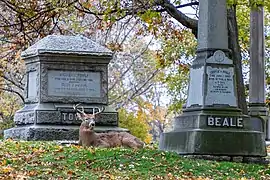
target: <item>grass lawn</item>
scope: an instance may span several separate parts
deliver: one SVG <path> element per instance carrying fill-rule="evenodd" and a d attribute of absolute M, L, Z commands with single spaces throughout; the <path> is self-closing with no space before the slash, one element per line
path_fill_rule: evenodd
<path fill-rule="evenodd" d="M 83 148 L 75 145 L 61 146 L 52 142 L 31 142 L 7 140 L 0 142 L 0 179 L 90 179 L 170 179 L 258 179 L 270 179 L 270 169 L 268 165 L 247 164 L 227 162 L 217 162 L 213 161 L 189 159 L 181 157 L 174 153 L 161 152 L 154 148 L 148 147 L 140 150 L 136 150 L 119 148 L 108 149 L 88 148 Z"/>

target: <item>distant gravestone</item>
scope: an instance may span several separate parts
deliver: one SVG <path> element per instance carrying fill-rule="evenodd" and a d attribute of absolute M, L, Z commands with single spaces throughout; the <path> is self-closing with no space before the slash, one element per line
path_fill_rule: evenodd
<path fill-rule="evenodd" d="M 6 130 L 4 133 L 5 138 L 11 138 L 29 140 L 78 140 L 78 129 L 81 122 L 76 116 L 73 106 L 79 102 L 83 106 L 86 113 L 91 113 L 99 108 L 105 107 L 105 111 L 98 116 L 96 131 L 127 131 L 118 127 L 118 113 L 113 109 L 108 106 L 108 64 L 112 58 L 112 52 L 89 39 L 82 36 L 74 36 L 50 35 L 39 41 L 22 53 L 22 57 L 26 64 L 27 81 L 25 91 L 25 106 L 16 113 L 14 119 L 16 127 Z"/>
<path fill-rule="evenodd" d="M 201 0 L 199 6 L 198 46 L 196 59 L 194 60 L 190 70 L 190 79 L 187 103 L 182 115 L 175 118 L 174 130 L 162 134 L 160 138 L 159 149 L 169 151 L 174 151 L 180 154 L 205 155 L 245 156 L 266 156 L 266 148 L 263 133 L 252 125 L 250 117 L 242 114 L 241 110 L 237 106 L 236 77 L 233 62 L 230 58 L 230 52 L 228 48 L 227 15 L 226 8 L 226 0 Z"/>

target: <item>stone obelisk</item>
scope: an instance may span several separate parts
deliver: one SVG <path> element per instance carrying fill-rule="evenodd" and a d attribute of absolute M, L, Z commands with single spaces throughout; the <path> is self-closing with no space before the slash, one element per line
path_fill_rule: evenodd
<path fill-rule="evenodd" d="M 199 7 L 199 20 L 197 56 L 192 65 L 190 71 L 190 79 L 187 103 L 186 110 L 185 108 L 183 114 L 175 118 L 174 130 L 161 135 L 159 148 L 163 150 L 176 152 L 180 154 L 242 156 L 266 156 L 266 148 L 263 133 L 254 129 L 249 116 L 243 115 L 241 111 L 237 106 L 237 98 L 235 72 L 233 61 L 230 57 L 230 52 L 228 48 L 227 13 L 226 0 L 201 0 Z"/>

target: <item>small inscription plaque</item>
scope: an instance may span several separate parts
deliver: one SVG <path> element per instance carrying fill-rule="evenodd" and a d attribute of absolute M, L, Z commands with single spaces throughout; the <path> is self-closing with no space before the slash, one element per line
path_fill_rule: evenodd
<path fill-rule="evenodd" d="M 48 73 L 48 95 L 51 96 L 63 96 L 67 97 L 71 96 L 80 97 L 101 97 L 101 73 L 99 72 L 91 72 L 69 71 L 65 71 L 49 70 Z"/>
<path fill-rule="evenodd" d="M 220 104 L 227 104 L 231 106 L 236 106 L 236 101 L 234 83 L 234 74 L 233 67 L 225 68 L 217 68 L 209 66 L 207 68 L 207 73 L 208 77 L 207 82 L 207 90 L 206 103 L 207 105 Z"/>
<path fill-rule="evenodd" d="M 204 68 L 202 67 L 200 68 L 195 69 L 191 68 L 190 71 L 190 80 L 188 93 L 187 106 L 188 107 L 192 105 L 202 105 L 203 103 L 203 86 Z"/>
<path fill-rule="evenodd" d="M 28 86 L 27 97 L 30 98 L 35 98 L 37 94 L 37 71 L 32 71 L 28 73 Z"/>
<path fill-rule="evenodd" d="M 243 125 L 243 118 L 239 117 L 228 117 L 208 116 L 207 119 L 207 126 L 220 127 L 234 127 L 241 128 L 245 127 Z"/>

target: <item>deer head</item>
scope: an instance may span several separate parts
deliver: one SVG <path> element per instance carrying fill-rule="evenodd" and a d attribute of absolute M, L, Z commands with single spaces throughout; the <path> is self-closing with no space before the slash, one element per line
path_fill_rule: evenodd
<path fill-rule="evenodd" d="M 73 107 L 76 112 L 77 117 L 81 120 L 82 120 L 82 125 L 86 126 L 91 130 L 93 130 L 95 126 L 95 121 L 96 115 L 97 115 L 104 111 L 105 108 L 104 107 L 101 109 L 98 107 L 94 107 L 93 110 L 93 114 L 86 114 L 84 111 L 84 109 L 82 105 L 81 107 L 80 105 L 81 109 L 79 109 L 79 105 L 81 104 L 76 104 L 78 105 L 74 105 Z M 98 111 L 96 114 L 95 111 L 97 108 L 98 110 Z"/>

